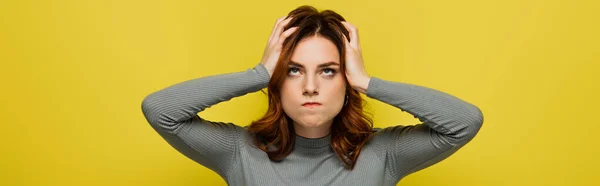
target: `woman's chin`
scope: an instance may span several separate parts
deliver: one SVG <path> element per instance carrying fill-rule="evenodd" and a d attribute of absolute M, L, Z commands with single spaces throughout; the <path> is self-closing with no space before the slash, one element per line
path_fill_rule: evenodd
<path fill-rule="evenodd" d="M 320 119 L 316 118 L 308 118 L 304 120 L 302 120 L 302 122 L 298 124 L 301 125 L 303 127 L 309 128 L 318 127 L 322 125 L 323 125 L 323 123 Z"/>

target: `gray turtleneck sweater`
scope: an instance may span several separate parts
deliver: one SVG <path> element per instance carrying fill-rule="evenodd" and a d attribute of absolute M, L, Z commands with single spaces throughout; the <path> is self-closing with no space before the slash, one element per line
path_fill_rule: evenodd
<path fill-rule="evenodd" d="M 448 157 L 473 139 L 483 123 L 483 115 L 479 108 L 452 95 L 426 87 L 410 84 L 383 80 L 372 76 L 367 88 L 366 96 L 381 101 L 411 114 L 423 123 L 413 125 L 399 125 L 382 128 L 377 128 L 373 138 L 364 146 L 353 170 L 345 169 L 330 145 L 331 135 L 313 139 L 296 136 L 293 152 L 280 162 L 271 162 L 266 153 L 252 146 L 252 139 L 244 127 L 229 123 L 212 121 L 199 117 L 198 113 L 220 102 L 260 90 L 267 87 L 270 77 L 265 67 L 259 64 L 252 68 L 244 71 L 210 76 L 193 79 L 176 84 L 150 94 L 142 102 L 142 111 L 150 126 L 173 147 L 188 158 L 216 172 L 230 185 L 309 185 L 313 186 L 326 185 L 396 185 L 403 177 L 432 165 Z"/>

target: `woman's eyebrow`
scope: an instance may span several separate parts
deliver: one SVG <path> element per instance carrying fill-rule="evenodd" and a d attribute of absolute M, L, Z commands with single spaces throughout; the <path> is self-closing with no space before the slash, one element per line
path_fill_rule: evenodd
<path fill-rule="evenodd" d="M 337 62 L 330 61 L 330 62 L 323 63 L 318 65 L 317 67 L 320 68 L 329 66 L 334 65 L 340 66 L 339 65 Z M 303 68 L 305 67 L 301 64 L 297 62 L 291 61 L 289 63 L 290 66 L 294 66 L 302 68 Z"/>

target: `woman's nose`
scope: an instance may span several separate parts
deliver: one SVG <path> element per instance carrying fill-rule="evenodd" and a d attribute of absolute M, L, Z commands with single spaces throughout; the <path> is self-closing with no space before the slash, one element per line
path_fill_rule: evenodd
<path fill-rule="evenodd" d="M 317 83 L 314 77 L 307 76 L 305 80 L 304 86 L 303 89 L 303 94 L 306 95 L 318 95 L 318 92 Z"/>

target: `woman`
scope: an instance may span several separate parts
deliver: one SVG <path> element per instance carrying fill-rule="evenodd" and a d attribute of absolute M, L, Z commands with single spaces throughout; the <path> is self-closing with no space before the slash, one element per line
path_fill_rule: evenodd
<path fill-rule="evenodd" d="M 311 6 L 301 6 L 289 13 L 287 17 L 278 19 L 273 30 L 261 62 L 252 68 L 244 71 L 198 78 L 179 83 L 148 95 L 142 103 L 142 110 L 148 122 L 167 142 L 184 155 L 219 174 L 230 185 L 394 185 L 407 175 L 432 165 L 448 157 L 475 137 L 483 122 L 482 113 L 478 107 L 445 93 L 421 86 L 384 80 L 367 74 L 363 64 L 357 29 L 338 14 L 329 10 L 319 12 Z M 241 127 L 232 123 L 215 122 L 200 117 L 196 114 L 217 103 L 260 90 L 268 87 L 269 108 L 265 116 L 246 127 Z M 394 106 L 417 117 L 423 123 L 406 126 L 400 125 L 379 129 L 373 129 L 371 119 L 365 116 L 362 109 L 364 103 L 359 93 Z"/>

